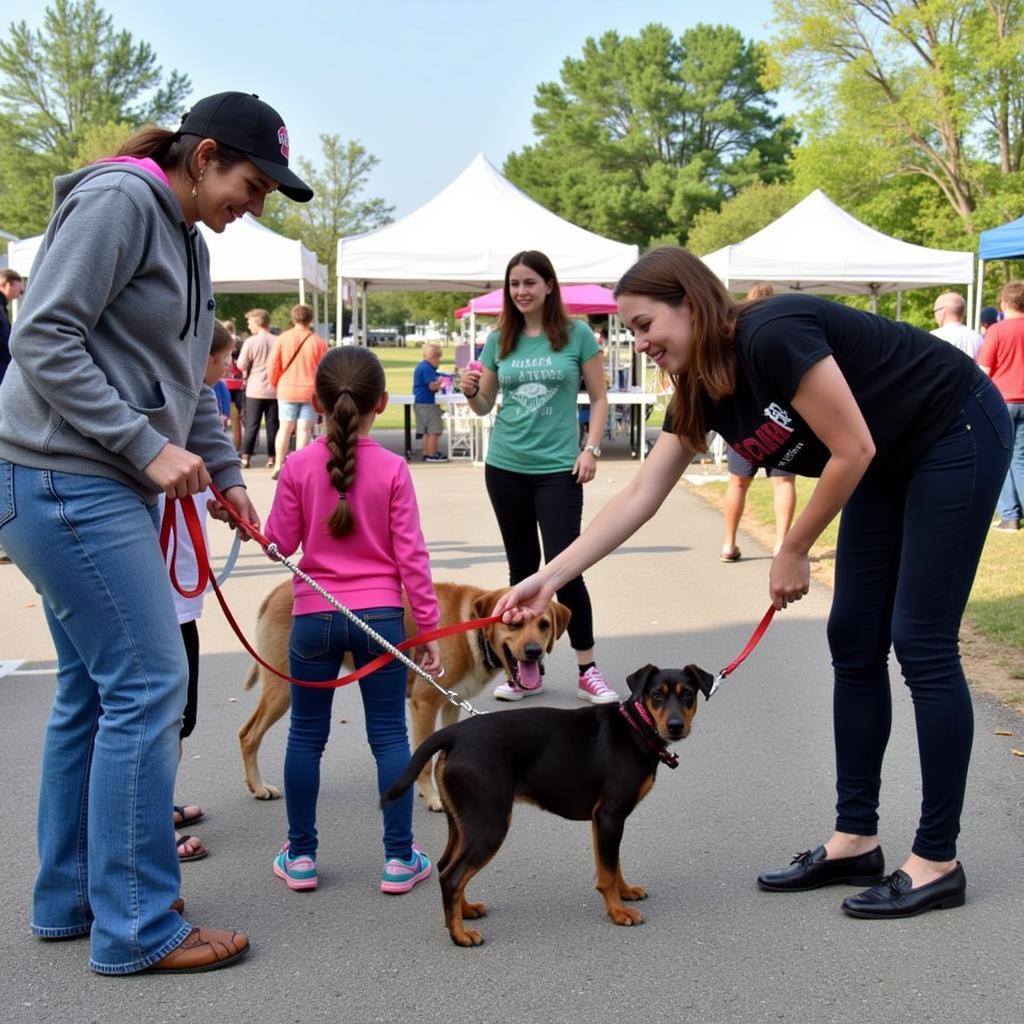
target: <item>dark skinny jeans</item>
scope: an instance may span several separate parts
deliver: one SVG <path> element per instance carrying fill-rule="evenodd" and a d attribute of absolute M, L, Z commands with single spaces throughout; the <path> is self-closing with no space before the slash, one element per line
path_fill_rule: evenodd
<path fill-rule="evenodd" d="M 1012 428 L 999 392 L 980 373 L 964 407 L 947 430 L 905 474 L 889 480 L 868 472 L 843 510 L 839 531 L 834 598 L 827 631 L 834 665 L 834 722 L 837 768 L 837 831 L 863 835 L 876 835 L 882 762 L 891 728 L 891 696 L 887 657 L 891 646 L 913 700 L 923 788 L 920 821 L 912 849 L 915 854 L 933 861 L 954 860 L 973 737 L 973 707 L 959 657 L 959 628 L 1012 448 Z"/>
<path fill-rule="evenodd" d="M 510 584 L 514 585 L 539 570 L 541 562 L 541 540 L 545 562 L 550 561 L 571 544 L 580 534 L 583 506 L 583 488 L 570 471 L 537 475 L 511 472 L 488 464 L 485 468 L 486 487 L 497 520 L 508 562 Z M 568 631 L 573 650 L 590 650 L 594 645 L 592 606 L 582 575 L 566 583 L 557 593 L 557 598 L 572 612 Z"/>

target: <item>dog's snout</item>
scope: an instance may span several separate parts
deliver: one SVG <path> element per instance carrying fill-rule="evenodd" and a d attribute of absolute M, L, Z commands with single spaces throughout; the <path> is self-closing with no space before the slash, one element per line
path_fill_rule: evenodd
<path fill-rule="evenodd" d="M 544 649 L 539 642 L 532 641 L 525 644 L 523 651 L 525 660 L 539 660 L 543 657 Z"/>
<path fill-rule="evenodd" d="M 686 736 L 686 723 L 684 717 L 679 713 L 669 715 L 666 721 L 666 728 L 669 734 L 672 739 L 678 739 Z"/>

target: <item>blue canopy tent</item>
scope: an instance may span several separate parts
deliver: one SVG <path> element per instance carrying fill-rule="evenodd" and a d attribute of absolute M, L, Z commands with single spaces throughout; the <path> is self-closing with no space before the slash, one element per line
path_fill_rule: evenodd
<path fill-rule="evenodd" d="M 978 329 L 978 319 L 980 315 L 980 308 L 983 304 L 982 293 L 984 269 L 986 260 L 1005 259 L 1024 259 L 1024 216 L 998 227 L 982 232 L 979 239 L 979 254 L 977 288 L 978 299 L 974 327 Z"/>

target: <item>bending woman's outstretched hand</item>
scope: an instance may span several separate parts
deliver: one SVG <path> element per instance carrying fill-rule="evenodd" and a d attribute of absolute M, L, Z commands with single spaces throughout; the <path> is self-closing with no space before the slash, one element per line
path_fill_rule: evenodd
<path fill-rule="evenodd" d="M 514 623 L 526 621 L 543 611 L 554 597 L 556 590 L 555 585 L 547 579 L 543 572 L 537 572 L 514 586 L 496 602 L 492 614 L 501 615 L 503 622 Z"/>

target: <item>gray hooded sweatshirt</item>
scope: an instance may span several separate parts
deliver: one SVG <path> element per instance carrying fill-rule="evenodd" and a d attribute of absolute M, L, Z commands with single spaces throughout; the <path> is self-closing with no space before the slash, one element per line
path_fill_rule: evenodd
<path fill-rule="evenodd" d="M 152 505 L 159 491 L 142 471 L 169 441 L 200 456 L 219 490 L 243 483 L 238 457 L 222 427 L 214 392 L 203 383 L 211 343 L 215 311 L 206 244 L 196 228 L 186 225 L 175 192 L 154 175 L 132 164 L 97 164 L 55 180 L 54 212 L 35 262 L 10 341 L 12 362 L 0 388 L 0 458 L 25 466 L 111 478 L 131 486 Z"/>

